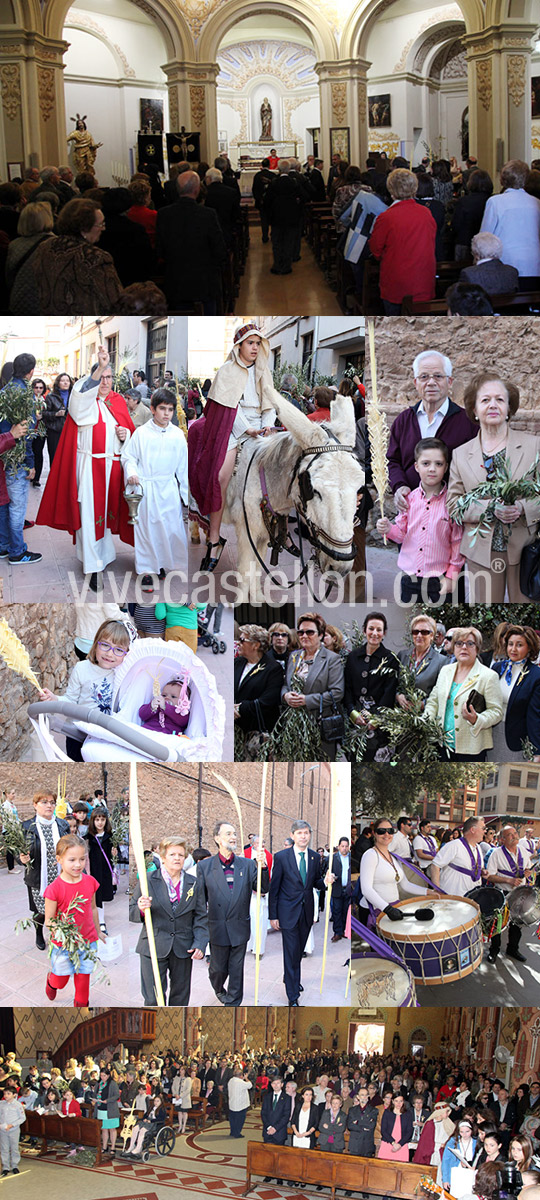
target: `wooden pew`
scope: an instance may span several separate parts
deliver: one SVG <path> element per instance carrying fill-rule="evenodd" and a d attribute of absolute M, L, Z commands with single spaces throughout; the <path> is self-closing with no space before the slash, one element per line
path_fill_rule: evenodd
<path fill-rule="evenodd" d="M 395 1196 L 416 1200 L 418 1183 L 422 1175 L 428 1175 L 436 1181 L 437 1167 L 417 1165 L 413 1163 L 392 1163 L 378 1158 L 366 1158 L 345 1154 L 337 1154 L 316 1150 L 306 1150 L 294 1147 L 280 1146 L 249 1141 L 247 1147 L 246 1176 L 246 1186 L 242 1194 L 245 1198 L 258 1185 L 252 1182 L 252 1175 L 268 1176 L 309 1185 L 321 1184 L 331 1190 L 331 1200 L 335 1200 L 336 1188 L 359 1192 L 375 1193 L 380 1196 Z"/>
<path fill-rule="evenodd" d="M 40 1154 L 46 1154 L 49 1140 L 54 1140 L 88 1146 L 96 1150 L 96 1166 L 100 1165 L 102 1160 L 101 1143 L 101 1134 L 102 1126 L 100 1120 L 84 1117 L 62 1117 L 57 1114 L 41 1114 L 32 1110 L 26 1110 L 26 1122 L 22 1128 L 22 1134 L 41 1139 L 41 1145 Z"/>
<path fill-rule="evenodd" d="M 540 311 L 540 292 L 518 292 L 490 296 L 491 303 L 495 313 L 505 315 L 527 315 L 531 307 Z M 447 304 L 445 298 L 438 298 L 432 301 L 414 302 L 411 296 L 405 296 L 402 302 L 402 315 L 447 315 Z"/>

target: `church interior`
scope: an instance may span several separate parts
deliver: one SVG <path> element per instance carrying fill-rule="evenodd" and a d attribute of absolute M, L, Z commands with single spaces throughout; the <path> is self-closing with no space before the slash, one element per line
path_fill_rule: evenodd
<path fill-rule="evenodd" d="M 463 163 L 473 155 L 499 190 L 499 171 L 510 158 L 531 163 L 540 152 L 540 40 L 538 0 L 461 0 L 460 4 L 432 0 L 266 0 L 254 11 L 245 0 L 112 0 L 74 0 L 0 0 L 0 81 L 2 101 L 0 120 L 0 179 L 11 180 L 25 168 L 67 163 L 74 168 L 82 119 L 97 150 L 94 168 L 101 188 L 126 186 L 137 167 L 138 135 L 149 137 L 156 163 L 164 151 L 163 170 L 181 158 L 211 164 L 225 153 L 238 176 L 243 208 L 247 209 L 250 227 L 259 225 L 251 188 L 255 173 L 268 153 L 305 162 L 310 154 L 322 160 L 325 181 L 334 153 L 364 171 L 368 155 L 405 159 L 413 168 L 426 159 Z M 224 311 L 246 311 L 257 299 L 264 312 L 303 311 L 338 313 L 347 310 L 331 245 L 326 256 L 307 228 L 309 247 L 290 279 L 278 282 L 269 276 L 269 250 L 252 236 L 248 254 L 242 256 L 232 293 L 224 297 Z"/>
<path fill-rule="evenodd" d="M 380 1055 L 385 1063 L 452 1063 L 486 1074 L 508 1087 L 513 1095 L 519 1085 L 540 1078 L 540 1010 L 536 1008 L 424 1008 L 360 1010 L 348 1007 L 321 1009 L 243 1008 L 226 1011 L 197 1007 L 173 1010 L 135 1009 L 45 1010 L 37 1008 L 5 1008 L 0 1011 L 0 1038 L 4 1055 L 12 1048 L 23 1075 L 36 1064 L 40 1073 L 65 1068 L 68 1059 L 97 1064 L 132 1061 L 140 1070 L 171 1053 L 189 1064 L 227 1058 L 228 1063 L 260 1063 L 262 1055 L 279 1064 L 293 1063 L 299 1088 L 326 1069 L 331 1075 L 340 1059 L 359 1066 L 366 1056 Z M 171 1200 L 177 1195 L 211 1195 L 231 1200 L 244 1192 L 247 1143 L 261 1143 L 260 1092 L 256 1087 L 254 1101 L 247 1113 L 243 1144 L 232 1147 L 228 1122 L 221 1110 L 213 1117 L 190 1117 L 185 1136 L 177 1136 L 165 1156 L 151 1152 L 145 1161 L 130 1161 L 118 1154 L 96 1161 L 96 1153 L 85 1145 L 66 1157 L 65 1146 L 53 1138 L 40 1146 L 23 1139 L 21 1169 L 27 1195 L 47 1187 L 61 1197 L 74 1192 L 85 1200 L 110 1200 L 136 1196 L 138 1200 Z M 288 1194 L 254 1179 L 257 1194 L 267 1200 Z"/>

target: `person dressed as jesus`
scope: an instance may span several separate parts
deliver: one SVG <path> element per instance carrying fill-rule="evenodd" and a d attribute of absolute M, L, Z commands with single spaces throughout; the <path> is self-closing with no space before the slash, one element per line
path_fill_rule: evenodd
<path fill-rule="evenodd" d="M 112 390 L 113 375 L 107 350 L 100 345 L 97 362 L 90 375 L 77 381 L 71 393 L 63 431 L 52 465 L 35 524 L 66 530 L 72 534 L 85 576 L 90 575 L 89 586 L 94 591 L 98 590 L 100 573 L 117 558 L 112 534 L 118 534 L 123 541 L 133 545 L 133 526 L 128 524 L 129 511 L 123 496 L 123 476 L 120 458 L 121 449 L 135 431 L 124 397 Z"/>
<path fill-rule="evenodd" d="M 121 458 L 127 486 L 141 487 L 143 494 L 135 527 L 135 563 L 137 574 L 142 575 L 141 586 L 144 591 L 152 591 L 154 587 L 154 575 L 163 578 L 167 570 L 187 570 L 187 540 L 183 522 L 182 499 L 188 504 L 188 483 L 187 479 L 188 455 L 186 438 L 179 428 L 172 424 L 176 401 L 174 393 L 166 388 L 158 388 L 153 394 L 150 401 L 152 419 L 138 428 L 123 448 Z"/>

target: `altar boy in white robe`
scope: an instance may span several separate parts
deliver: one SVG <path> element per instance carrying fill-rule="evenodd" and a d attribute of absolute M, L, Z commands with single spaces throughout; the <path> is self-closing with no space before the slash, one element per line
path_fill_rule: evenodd
<path fill-rule="evenodd" d="M 126 485 L 141 486 L 143 495 L 137 514 L 139 520 L 135 525 L 135 563 L 137 574 L 142 576 L 141 584 L 144 591 L 152 591 L 154 586 L 153 576 L 164 578 L 167 570 L 187 571 L 187 540 L 183 522 L 182 499 L 187 505 L 188 497 L 187 469 L 188 461 L 187 442 L 182 432 L 171 423 L 176 403 L 174 393 L 163 387 L 153 393 L 150 403 L 152 419 L 136 430 L 121 456 Z"/>

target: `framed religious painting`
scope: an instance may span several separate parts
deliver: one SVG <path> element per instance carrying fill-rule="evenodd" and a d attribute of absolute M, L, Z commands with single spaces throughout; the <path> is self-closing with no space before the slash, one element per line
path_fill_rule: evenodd
<path fill-rule="evenodd" d="M 147 99 L 140 98 L 140 130 L 149 133 L 162 133 L 164 126 L 164 105 L 163 100 L 151 98 Z"/>
<path fill-rule="evenodd" d="M 8 180 L 11 181 L 18 179 L 23 179 L 23 164 L 20 162 L 7 162 L 7 168 Z"/>
<path fill-rule="evenodd" d="M 387 127 L 391 127 L 391 94 L 379 94 L 379 95 L 368 96 L 369 127 L 374 128 Z"/>
<path fill-rule="evenodd" d="M 536 76 L 531 78 L 531 96 L 532 108 L 531 113 L 532 119 L 536 119 L 540 118 L 540 76 Z"/>
<path fill-rule="evenodd" d="M 350 161 L 350 131 L 349 127 L 334 127 L 330 129 L 331 156 L 338 153 L 344 161 Z"/>

